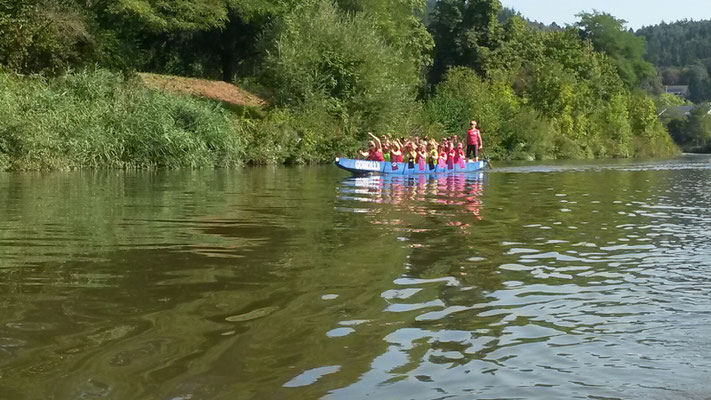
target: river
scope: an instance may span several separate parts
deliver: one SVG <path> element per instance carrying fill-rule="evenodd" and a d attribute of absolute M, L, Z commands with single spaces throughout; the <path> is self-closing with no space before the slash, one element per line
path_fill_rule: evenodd
<path fill-rule="evenodd" d="M 512 399 L 699 399 L 711 397 L 711 196 L 711 156 L 683 156 L 673 160 L 545 162 L 500 165 L 482 174 L 415 178 L 353 177 L 333 167 L 258 167 L 239 170 L 21 173 L 0 173 L 0 397 L 4 399 L 135 399 L 178 400 L 219 399 Z"/>

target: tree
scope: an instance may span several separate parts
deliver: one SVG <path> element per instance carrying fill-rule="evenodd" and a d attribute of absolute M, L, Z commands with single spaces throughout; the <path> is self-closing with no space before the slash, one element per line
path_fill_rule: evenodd
<path fill-rule="evenodd" d="M 652 64 L 645 61 L 646 43 L 644 37 L 638 37 L 625 28 L 626 21 L 614 17 L 606 13 L 593 12 L 577 14 L 580 20 L 575 26 L 579 29 L 581 38 L 590 40 L 596 50 L 607 54 L 615 61 L 618 72 L 624 83 L 630 88 L 636 88 L 646 80 L 654 78 L 656 74 Z"/>
<path fill-rule="evenodd" d="M 73 0 L 0 0 L 0 63 L 16 71 L 24 73 L 57 73 L 71 66 L 87 62 L 92 58 L 96 40 L 90 29 L 87 17 Z"/>
<path fill-rule="evenodd" d="M 685 130 L 687 137 L 687 142 L 691 144 L 696 148 L 699 148 L 708 145 L 711 141 L 711 116 L 708 115 L 709 109 L 709 105 L 696 107 L 692 110 L 685 125 Z"/>
<path fill-rule="evenodd" d="M 286 20 L 301 7 L 313 4 L 313 0 L 302 1 L 296 0 L 118 0 L 117 5 L 108 7 L 103 14 L 118 16 L 120 21 L 112 26 L 126 38 L 135 35 L 139 46 L 148 57 L 138 63 L 144 68 L 158 72 L 217 77 L 229 82 L 237 75 L 251 75 L 260 71 L 265 51 L 278 37 Z M 404 51 L 401 55 L 417 65 L 427 65 L 431 59 L 431 37 L 418 18 L 424 8 L 424 0 L 331 0 L 339 10 L 351 15 L 364 15 L 372 19 L 380 34 L 380 39 Z M 132 29 L 127 32 L 123 26 L 128 26 Z"/>
<path fill-rule="evenodd" d="M 441 80 L 448 69 L 454 66 L 465 66 L 473 69 L 482 75 L 486 74 L 489 55 L 501 44 L 501 27 L 498 22 L 497 18 L 502 8 L 499 0 L 442 0 L 437 3 L 431 23 L 428 28 L 432 34 L 435 44 L 434 64 L 430 72 L 430 83 L 435 84 Z"/>
<path fill-rule="evenodd" d="M 147 56 L 145 60 L 139 60 L 138 64 L 158 72 L 169 72 L 184 75 L 202 75 L 219 77 L 228 82 L 234 78 L 237 68 L 242 62 L 253 58 L 259 36 L 274 17 L 283 14 L 299 2 L 295 0 L 117 0 L 115 4 L 98 7 L 97 12 L 107 28 L 118 33 L 124 41 L 135 41 Z"/>
<path fill-rule="evenodd" d="M 392 46 L 400 50 L 402 56 L 419 67 L 428 67 L 432 61 L 432 51 L 434 44 L 431 36 L 424 25 L 421 19 L 427 11 L 426 0 L 338 0 L 337 3 L 340 10 L 350 15 L 357 15 L 372 19 L 382 39 L 388 46 Z"/>
<path fill-rule="evenodd" d="M 329 0 L 308 0 L 287 15 L 276 34 L 274 43 L 268 47 L 261 81 L 273 89 L 277 103 L 293 107 L 301 107 L 316 103 L 344 120 L 361 121 L 364 127 L 375 129 L 386 127 L 414 101 L 420 82 L 420 66 L 416 53 L 407 41 L 394 40 L 383 33 L 383 25 L 368 12 L 345 12 Z"/>
<path fill-rule="evenodd" d="M 683 20 L 669 24 L 665 23 L 653 26 L 645 27 L 637 31 L 636 35 L 647 38 L 648 50 L 646 60 L 659 67 L 681 67 L 693 64 L 704 63 L 708 66 L 708 61 L 711 57 L 711 21 L 706 20 L 698 21 Z"/>

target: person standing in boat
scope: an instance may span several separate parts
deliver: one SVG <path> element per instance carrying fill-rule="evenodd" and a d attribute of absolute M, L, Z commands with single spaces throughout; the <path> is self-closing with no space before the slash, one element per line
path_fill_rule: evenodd
<path fill-rule="evenodd" d="M 466 158 L 469 160 L 479 161 L 478 154 L 482 148 L 483 144 L 480 132 L 477 126 L 477 122 L 473 119 L 470 124 L 470 128 L 467 132 L 467 145 Z"/>

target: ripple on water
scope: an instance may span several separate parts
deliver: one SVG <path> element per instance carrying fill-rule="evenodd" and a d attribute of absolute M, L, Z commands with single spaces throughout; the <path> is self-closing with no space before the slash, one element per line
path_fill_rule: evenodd
<path fill-rule="evenodd" d="M 285 387 L 291 388 L 306 386 L 313 384 L 323 377 L 327 375 L 333 374 L 338 372 L 342 368 L 339 366 L 326 366 L 305 371 L 282 385 Z"/>
<path fill-rule="evenodd" d="M 0 176 L 0 197 L 6 200 L 0 220 L 1 289 L 5 321 L 0 328 L 3 388 L 20 399 L 30 389 L 39 398 L 293 398 L 375 399 L 504 398 L 547 399 L 590 398 L 702 398 L 711 391 L 707 378 L 711 369 L 709 356 L 711 227 L 711 158 L 688 158 L 670 162 L 626 161 L 550 163 L 492 170 L 483 177 L 347 178 L 327 168 L 252 169 L 237 177 L 230 172 L 207 173 L 189 182 L 191 174 L 151 173 L 136 186 L 130 184 L 131 173 L 123 172 L 107 185 L 98 180 L 59 182 L 62 200 L 50 201 L 44 183 L 29 188 Z"/>
<path fill-rule="evenodd" d="M 336 328 L 331 330 L 326 333 L 326 336 L 330 338 L 335 338 L 347 336 L 355 332 L 355 329 L 351 328 Z"/>

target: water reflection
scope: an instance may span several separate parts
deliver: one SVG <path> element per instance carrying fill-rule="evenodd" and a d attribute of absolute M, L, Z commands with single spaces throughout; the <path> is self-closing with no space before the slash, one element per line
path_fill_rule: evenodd
<path fill-rule="evenodd" d="M 484 173 L 476 174 L 449 174 L 406 176 L 378 175 L 361 177 L 353 177 L 343 180 L 339 189 L 339 200 L 356 202 L 395 205 L 411 213 L 424 216 L 428 215 L 439 216 L 443 215 L 443 207 L 437 206 L 453 206 L 446 209 L 456 212 L 448 214 L 448 219 L 444 224 L 452 226 L 468 227 L 475 221 L 481 221 L 482 196 L 484 188 Z M 344 211 L 361 212 L 374 216 L 389 211 L 380 207 L 352 207 L 343 209 Z M 376 218 L 372 223 L 381 224 L 401 224 L 401 221 L 380 220 Z"/>
<path fill-rule="evenodd" d="M 333 168 L 255 169 L 240 171 L 114 174 L 0 175 L 0 339 L 0 392 L 2 399 L 67 398 L 153 399 L 374 398 L 380 399 L 499 398 L 703 398 L 708 392 L 710 315 L 711 205 L 711 158 L 688 162 L 640 163 L 588 168 L 554 168 L 544 173 L 513 169 L 479 175 L 347 178 Z"/>
<path fill-rule="evenodd" d="M 481 217 L 482 204 L 487 203 L 488 217 L 498 219 L 496 238 L 486 238 L 495 231 L 484 225 L 469 231 L 465 242 L 442 228 L 441 220 L 461 213 L 460 208 L 438 209 L 436 201 L 448 196 L 444 204 L 461 205 L 462 185 L 444 186 L 458 190 L 436 191 L 441 185 L 410 181 L 404 189 L 383 183 L 381 178 L 367 178 L 353 185 L 361 190 L 341 192 L 340 201 L 395 204 L 398 208 L 339 208 L 343 211 L 365 212 L 377 222 L 396 213 L 407 228 L 398 239 L 410 249 L 401 274 L 381 296 L 386 302 L 381 316 L 391 328 L 382 339 L 389 345 L 353 384 L 330 392 L 327 398 L 377 397 L 382 398 L 621 398 L 685 397 L 708 389 L 707 384 L 696 385 L 694 377 L 698 368 L 709 370 L 711 362 L 698 357 L 700 331 L 686 336 L 711 320 L 707 313 L 691 311 L 696 321 L 685 325 L 692 304 L 698 304 L 711 285 L 707 279 L 698 280 L 711 266 L 711 247 L 704 245 L 711 211 L 695 180 L 676 174 L 651 175 L 647 169 L 624 167 L 625 174 L 592 173 L 557 176 L 551 181 L 513 175 L 491 177 L 498 183 L 506 179 L 510 185 L 495 196 L 477 191 L 475 215 Z M 433 224 L 414 217 L 424 209 L 441 218 Z M 495 206 L 510 202 L 518 206 L 504 211 Z M 709 163 L 697 179 L 709 180 Z M 659 378 L 672 374 L 680 381 L 670 382 Z M 522 186 L 527 196 L 518 199 Z M 408 196 L 392 195 L 404 191 Z M 683 169 L 677 166 L 663 171 Z M 447 236 L 447 244 L 438 239 Z"/>

